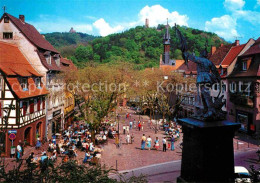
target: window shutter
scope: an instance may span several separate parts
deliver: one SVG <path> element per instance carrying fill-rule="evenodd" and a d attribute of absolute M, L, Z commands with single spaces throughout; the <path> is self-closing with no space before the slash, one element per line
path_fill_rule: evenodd
<path fill-rule="evenodd" d="M 23 107 L 22 105 L 23 109 L 23 116 L 27 115 L 26 114 L 27 108 L 27 103 L 25 102 L 23 102 Z"/>
<path fill-rule="evenodd" d="M 39 97 L 37 105 L 37 110 L 40 111 L 40 109 L 41 99 Z"/>
<path fill-rule="evenodd" d="M 43 99 L 42 104 L 42 108 L 45 109 L 45 99 Z"/>
<path fill-rule="evenodd" d="M 30 114 L 34 113 L 34 101 L 30 101 Z"/>

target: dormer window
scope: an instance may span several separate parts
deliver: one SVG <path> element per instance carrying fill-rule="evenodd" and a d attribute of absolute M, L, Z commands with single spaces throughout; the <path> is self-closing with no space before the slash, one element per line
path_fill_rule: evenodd
<path fill-rule="evenodd" d="M 245 71 L 247 70 L 247 62 L 245 61 L 243 62 L 242 63 L 242 70 Z"/>
<path fill-rule="evenodd" d="M 47 64 L 51 65 L 51 52 L 50 51 L 46 51 L 44 54 Z"/>
<path fill-rule="evenodd" d="M 27 91 L 28 89 L 28 79 L 26 78 L 22 78 L 21 81 L 21 86 L 24 91 Z"/>
<path fill-rule="evenodd" d="M 55 59 L 56 65 L 59 66 L 60 66 L 60 58 L 59 57 Z"/>
<path fill-rule="evenodd" d="M 36 78 L 35 79 L 35 84 L 37 88 L 41 88 L 41 79 L 42 78 L 38 77 Z"/>
<path fill-rule="evenodd" d="M 9 23 L 9 17 L 5 16 L 7 17 L 4 17 L 4 23 Z"/>

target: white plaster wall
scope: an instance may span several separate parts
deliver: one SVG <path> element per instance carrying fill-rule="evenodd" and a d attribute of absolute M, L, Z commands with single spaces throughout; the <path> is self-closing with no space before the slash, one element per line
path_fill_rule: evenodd
<path fill-rule="evenodd" d="M 46 75 L 47 69 L 43 66 L 39 57 L 36 51 L 37 50 L 35 46 L 21 33 L 11 21 L 8 22 L 10 23 L 4 23 L 4 21 L 3 19 L 0 23 L 0 41 L 11 43 L 12 43 L 18 46 L 21 51 L 33 67 L 43 76 L 42 81 L 43 79 L 44 84 L 46 84 Z M 3 32 L 13 32 L 13 39 L 3 39 Z"/>

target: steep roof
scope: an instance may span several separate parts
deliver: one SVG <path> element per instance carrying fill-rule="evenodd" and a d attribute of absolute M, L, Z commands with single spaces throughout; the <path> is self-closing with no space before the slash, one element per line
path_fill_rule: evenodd
<path fill-rule="evenodd" d="M 34 78 L 28 78 L 28 89 L 27 91 L 23 90 L 18 79 L 19 78 L 7 78 L 7 80 L 9 84 L 10 85 L 12 90 L 17 96 L 17 97 L 21 99 L 34 97 L 43 95 L 47 95 L 48 93 L 48 91 L 42 83 L 41 84 L 41 88 L 37 88 L 33 79 Z"/>
<path fill-rule="evenodd" d="M 253 45 L 241 56 L 247 56 L 255 54 L 260 54 L 260 36 Z"/>
<path fill-rule="evenodd" d="M 0 69 L 8 76 L 15 76 L 17 75 L 26 77 L 31 76 L 41 76 L 31 65 L 24 56 L 16 45 L 11 44 L 0 41 Z"/>
<path fill-rule="evenodd" d="M 243 49 L 246 45 L 247 44 L 243 44 L 241 45 L 232 47 L 224 59 L 221 63 L 221 65 L 225 65 L 229 66 L 233 61 L 239 54 Z"/>
<path fill-rule="evenodd" d="M 33 43 L 36 47 L 51 51 L 57 53 L 59 52 L 46 40 L 43 37 L 36 29 L 34 26 L 29 24 L 25 22 L 23 22 L 19 19 L 5 12 L 1 19 L 3 19 L 3 18 L 5 15 L 9 17 L 10 19 L 20 31 L 24 34 L 27 39 Z"/>
<path fill-rule="evenodd" d="M 65 71 L 72 70 L 70 71 L 74 70 L 77 70 L 77 68 L 73 63 L 72 61 L 66 58 L 61 58 L 61 67 L 63 71 Z"/>
<path fill-rule="evenodd" d="M 210 56 L 209 59 L 214 65 L 219 65 L 225 57 L 233 45 L 231 44 L 227 45 L 224 45 L 218 48 L 213 55 Z"/>

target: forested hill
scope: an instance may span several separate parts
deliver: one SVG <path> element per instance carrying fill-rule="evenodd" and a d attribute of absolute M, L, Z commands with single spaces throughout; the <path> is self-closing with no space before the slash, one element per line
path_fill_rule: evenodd
<path fill-rule="evenodd" d="M 77 66 L 82 67 L 88 62 L 92 61 L 100 63 L 104 63 L 118 61 L 133 63 L 136 69 L 143 69 L 147 67 L 155 67 L 159 65 L 160 54 L 163 54 L 163 35 L 167 29 L 162 25 L 158 25 L 158 28 L 146 28 L 142 26 L 138 26 L 121 33 L 113 34 L 103 37 L 96 38 L 86 44 L 86 42 L 76 42 L 77 46 L 68 46 L 68 44 L 63 44 L 67 46 L 60 46 L 64 42 L 70 42 L 67 40 L 57 39 L 60 45 L 53 44 L 56 38 L 51 36 L 51 34 L 46 35 L 46 39 L 52 43 L 61 53 L 65 57 L 70 57 Z M 200 51 L 204 49 L 206 41 L 208 41 L 209 51 L 211 45 L 219 47 L 221 43 L 226 44 L 226 42 L 215 34 L 195 29 L 184 27 L 179 27 L 180 30 L 187 39 L 188 50 L 198 55 Z M 176 36 L 174 27 L 170 28 L 171 40 L 171 59 L 182 59 L 181 55 L 179 39 Z"/>

